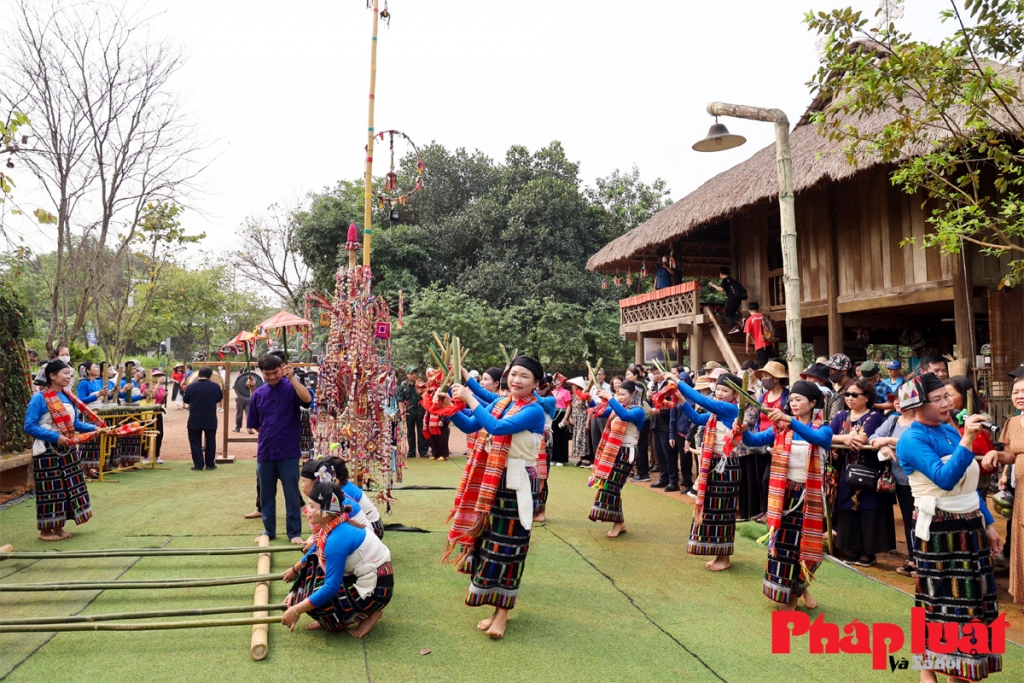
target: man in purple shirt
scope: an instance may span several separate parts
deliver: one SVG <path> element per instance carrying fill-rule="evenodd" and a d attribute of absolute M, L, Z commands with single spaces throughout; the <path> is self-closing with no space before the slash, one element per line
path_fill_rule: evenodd
<path fill-rule="evenodd" d="M 276 505 L 277 481 L 281 481 L 286 505 L 286 531 L 291 542 L 301 545 L 301 497 L 298 486 L 300 467 L 301 407 L 308 407 L 312 400 L 310 393 L 294 374 L 294 368 L 278 355 L 270 353 L 260 358 L 258 365 L 265 383 L 252 392 L 247 417 L 248 426 L 258 431 L 257 454 L 257 473 L 264 533 L 272 539 L 276 536 Z"/>

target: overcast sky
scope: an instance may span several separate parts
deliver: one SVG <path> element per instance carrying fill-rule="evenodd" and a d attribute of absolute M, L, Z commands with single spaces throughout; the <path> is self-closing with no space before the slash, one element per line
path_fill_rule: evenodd
<path fill-rule="evenodd" d="M 687 0 L 510 0 L 391 0 L 391 24 L 379 27 L 375 128 L 405 130 L 419 145 L 436 141 L 450 148 L 477 148 L 499 161 L 512 143 L 535 149 L 560 139 L 570 159 L 579 161 L 584 182 L 637 165 L 644 180 L 667 179 L 674 200 L 774 141 L 771 124 L 723 119 L 732 131 L 748 137 L 746 146 L 718 154 L 700 154 L 690 149 L 713 122 L 704 107 L 713 100 L 783 109 L 796 122 L 811 99 L 806 83 L 817 69 L 816 39 L 802 22 L 804 11 L 845 6 L 850 0 L 720 0 L 710 3 Z M 246 216 L 261 214 L 270 203 L 295 204 L 310 191 L 362 175 L 366 128 L 371 18 L 363 0 L 223 1 L 165 0 L 146 3 L 156 14 L 151 31 L 184 47 L 189 56 L 175 83 L 209 142 L 209 167 L 197 183 L 203 191 L 182 221 L 190 231 L 208 233 L 204 249 L 237 250 L 236 228 Z M 950 5 L 936 0 L 912 0 L 901 25 L 931 40 L 952 30 L 938 22 L 938 12 Z M 35 248 L 53 249 L 48 235 L 21 225 Z M 873 15 L 878 0 L 852 0 L 852 6 Z M 30 200 L 30 182 L 21 174 L 18 199 Z M 376 152 L 375 174 L 386 172 L 387 154 Z"/>

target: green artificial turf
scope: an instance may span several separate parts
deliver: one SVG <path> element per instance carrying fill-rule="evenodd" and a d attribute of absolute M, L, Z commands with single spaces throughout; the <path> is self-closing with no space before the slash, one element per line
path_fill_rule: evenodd
<path fill-rule="evenodd" d="M 312 676 L 332 683 L 354 681 L 761 681 L 916 680 L 917 672 L 871 671 L 869 656 L 808 656 L 806 637 L 795 640 L 793 655 L 771 655 L 771 603 L 760 594 L 766 551 L 752 540 L 763 533 L 763 525 L 741 525 L 731 571 L 713 574 L 703 568 L 704 560 L 684 554 L 692 507 L 662 494 L 630 485 L 623 494 L 629 532 L 614 541 L 603 536 L 609 526 L 586 520 L 594 492 L 586 486 L 588 473 L 575 468 L 552 468 L 547 525 L 535 528 L 519 601 L 503 641 L 492 641 L 474 627 L 490 610 L 469 608 L 462 604 L 468 578 L 439 563 L 446 531 L 444 523 L 464 460 L 412 461 L 401 486 L 452 487 L 448 490 L 397 490 L 393 514 L 384 521 L 423 529 L 432 533 L 389 532 L 384 538 L 392 552 L 396 578 L 395 596 L 372 633 L 361 641 L 347 635 L 304 631 L 305 616 L 294 634 L 272 625 L 268 659 L 255 663 L 248 655 L 251 627 L 119 633 L 0 634 L 0 677 L 13 683 L 71 681 L 281 681 Z M 120 483 L 90 485 L 95 516 L 87 525 L 67 528 L 76 535 L 60 549 L 250 545 L 261 529 L 260 521 L 241 518 L 253 507 L 254 463 L 242 462 L 210 472 L 191 472 L 183 461 L 166 470 L 122 474 Z M 249 604 L 254 585 L 173 590 L 46 593 L 2 593 L 2 583 L 84 579 L 145 579 L 254 574 L 256 556 L 84 559 L 69 561 L 6 561 L 0 564 L 0 614 L 5 618 Z M 835 564 L 825 563 L 811 586 L 831 623 L 894 621 L 908 631 L 911 597 Z M 36 539 L 32 499 L 0 512 L 0 542 L 14 543 L 18 551 L 56 548 Z M 1024 678 L 1024 649 L 1012 645 L 1003 661 L 1005 681 Z M 284 501 L 279 497 L 278 544 L 284 544 Z M 282 582 L 272 586 L 271 602 L 281 602 L 288 589 Z M 272 571 L 282 571 L 295 556 L 276 554 Z"/>

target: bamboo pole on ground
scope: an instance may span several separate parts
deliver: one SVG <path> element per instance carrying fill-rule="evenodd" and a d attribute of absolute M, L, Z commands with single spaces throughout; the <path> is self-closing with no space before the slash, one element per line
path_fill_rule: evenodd
<path fill-rule="evenodd" d="M 253 660 L 260 661 L 268 656 L 269 648 L 268 644 L 269 628 L 267 623 L 253 624 L 250 648 L 250 654 Z M 269 601 L 269 583 L 265 581 L 257 584 L 254 594 L 254 607 L 265 607 Z M 259 555 L 257 565 L 257 574 L 269 574 L 271 567 L 271 556 L 268 552 Z M 261 548 L 269 547 L 269 537 L 260 535 L 258 542 Z M 253 618 L 267 617 L 269 612 L 261 610 L 253 613 Z"/>
<path fill-rule="evenodd" d="M 235 555 L 302 551 L 301 546 L 290 545 L 264 548 L 256 547 L 194 548 L 156 548 L 60 551 L 34 552 L 12 552 L 3 548 L 13 549 L 13 545 L 0 547 L 0 559 L 33 559 L 37 560 L 60 559 L 102 558 L 121 557 L 200 556 Z"/>
<path fill-rule="evenodd" d="M 226 626 L 244 626 L 256 624 L 279 623 L 280 617 L 274 617 L 205 620 L 191 621 L 156 622 L 133 624 L 109 623 L 92 624 L 87 623 L 39 624 L 29 624 L 5 626 L 0 626 L 0 633 L 51 632 L 80 631 L 137 631 L 187 629 Z"/>
<path fill-rule="evenodd" d="M 0 627 L 13 625 L 90 623 L 97 622 L 182 616 L 201 616 L 222 614 L 243 613 L 252 611 L 252 605 L 239 606 L 169 610 L 157 610 L 153 611 L 81 615 L 71 616 L 38 617 L 11 619 L 0 619 Z M 282 611 L 288 608 L 285 604 L 266 605 L 266 611 Z"/>
<path fill-rule="evenodd" d="M 209 579 L 188 579 L 92 582 L 36 583 L 8 584 L 0 583 L 0 592 L 34 592 L 84 590 L 150 589 L 163 589 L 205 587 L 235 585 L 283 579 L 283 573 L 251 576 L 225 577 Z"/>

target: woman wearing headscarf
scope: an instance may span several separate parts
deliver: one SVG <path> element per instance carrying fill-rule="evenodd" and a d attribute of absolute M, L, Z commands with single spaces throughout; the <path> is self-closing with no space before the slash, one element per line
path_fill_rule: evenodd
<path fill-rule="evenodd" d="M 915 406 L 919 403 L 916 398 L 917 392 L 912 383 L 903 383 L 897 390 L 897 399 L 894 404 L 895 410 L 875 432 L 868 442 L 869 446 L 878 449 L 879 458 L 889 463 L 896 484 L 895 493 L 901 512 L 908 551 L 908 561 L 894 571 L 904 576 L 917 578 L 916 567 L 913 555 L 914 543 L 914 502 L 909 481 L 896 456 L 896 447 L 900 437 L 915 422 Z"/>
<path fill-rule="evenodd" d="M 478 397 L 484 403 L 489 403 L 497 398 L 503 370 L 497 367 L 490 367 L 479 375 L 479 379 L 475 378 L 464 367 L 462 373 L 464 382 Z M 475 450 L 478 440 L 487 438 L 485 432 L 480 431 L 467 435 L 467 454 L 471 454 Z"/>
<path fill-rule="evenodd" d="M 101 419 L 68 390 L 75 373 L 68 364 L 60 360 L 48 362 L 43 371 L 47 384 L 31 398 L 26 409 L 24 424 L 24 431 L 35 439 L 32 447 L 37 519 L 40 540 L 49 541 L 65 540 L 73 535 L 63 529 L 68 518 L 73 518 L 77 525 L 85 524 L 92 516 L 90 500 L 76 445 L 94 437 L 98 426 L 105 426 Z"/>
<path fill-rule="evenodd" d="M 607 403 L 601 413 L 608 418 L 596 451 L 595 462 L 592 468 L 593 474 L 590 485 L 597 489 L 595 501 L 589 516 L 590 521 L 612 522 L 612 528 L 606 535 L 612 539 L 626 531 L 622 505 L 621 492 L 637 454 L 639 432 L 646 418 L 644 410 L 639 404 L 639 395 L 633 382 L 625 380 L 619 386 L 614 396 L 607 390 L 598 391 L 598 396 Z"/>
<path fill-rule="evenodd" d="M 871 566 L 876 561 L 876 554 L 896 549 L 892 494 L 877 491 L 877 478 L 881 476 L 885 468 L 877 457 L 877 451 L 868 447 L 868 441 L 884 420 L 882 413 L 873 408 L 875 394 L 873 381 L 858 379 L 847 385 L 843 394 L 847 408 L 836 414 L 829 423 L 834 435 L 832 457 L 837 460 L 838 474 L 836 525 L 836 546 L 850 556 L 852 565 Z M 876 481 L 865 488 L 855 488 L 857 482 L 849 479 L 851 465 L 867 467 L 876 474 Z"/>
<path fill-rule="evenodd" d="M 472 577 L 465 601 L 468 606 L 492 605 L 495 609 L 491 617 L 480 621 L 476 627 L 495 639 L 503 638 L 511 610 L 515 604 L 528 550 L 535 509 L 540 493 L 540 479 L 537 469 L 546 421 L 545 414 L 534 393 L 544 373 L 538 360 L 527 356 L 519 356 L 511 362 L 507 380 L 509 395 L 483 406 L 468 386 L 453 385 L 452 395 L 461 399 L 471 413 L 457 412 L 451 416 L 453 424 L 466 434 L 483 429 L 491 436 L 469 456 L 459 485 L 451 514 L 452 525 L 442 561 L 451 563 Z M 434 400 L 443 403 L 448 398 L 439 391 Z"/>
<path fill-rule="evenodd" d="M 390 552 L 380 539 L 365 529 L 346 523 L 353 508 L 343 504 L 345 493 L 331 481 L 319 481 L 312 485 L 308 502 L 310 521 L 318 526 L 314 535 L 314 544 L 299 562 L 285 572 L 283 581 L 293 583 L 285 602 L 289 607 L 282 616 L 282 624 L 293 631 L 301 613 L 309 613 L 316 621 L 306 627 L 310 630 L 323 629 L 329 631 L 346 630 L 355 637 L 363 637 L 372 629 L 392 597 L 394 581 Z"/>
<path fill-rule="evenodd" d="M 572 386 L 569 390 L 573 392 L 571 407 L 562 423 L 572 426 L 572 457 L 575 458 L 579 467 L 588 467 L 592 465 L 590 458 L 590 451 L 588 443 L 588 418 L 587 403 L 584 399 L 577 396 L 576 392 L 582 393 L 586 387 L 586 383 L 581 376 L 571 379 L 566 382 Z"/>
<path fill-rule="evenodd" d="M 767 512 L 768 472 L 772 454 L 770 442 L 763 446 L 751 449 L 749 456 L 741 460 L 743 471 L 741 481 L 739 515 L 740 519 L 762 519 Z M 788 376 L 784 365 L 777 361 L 770 361 L 762 368 L 754 371 L 753 376 L 761 385 L 764 391 L 759 398 L 761 405 L 769 410 L 784 410 L 789 404 Z M 756 417 L 758 431 L 772 430 L 773 424 L 767 415 L 750 406 L 748 412 L 752 411 Z"/>
<path fill-rule="evenodd" d="M 683 401 L 683 408 L 692 423 L 704 426 L 695 505 L 687 552 L 694 555 L 716 555 L 704 565 L 711 571 L 720 571 L 730 568 L 734 547 L 741 469 L 738 458 L 731 455 L 736 444 L 732 436 L 732 429 L 738 414 L 737 402 L 738 394 L 721 380 L 727 379 L 739 387 L 743 381 L 737 376 L 725 373 L 721 375 L 715 389 L 715 399 L 705 396 L 684 383 L 676 383 Z M 706 409 L 708 413 L 697 413 L 688 402 L 692 402 Z"/>
<path fill-rule="evenodd" d="M 932 624 L 955 628 L 957 643 L 979 632 L 971 622 L 978 619 L 988 627 L 999 616 L 992 557 L 1001 553 L 1002 541 L 995 527 L 994 521 L 976 488 L 980 471 L 971 446 L 981 428 L 982 417 L 974 414 L 965 420 L 963 436 L 949 423 L 949 399 L 943 382 L 931 372 L 913 381 L 917 392 L 915 422 L 902 434 L 897 445 L 897 457 L 910 482 L 916 506 L 915 545 L 914 554 L 918 575 L 915 605 L 925 609 L 925 619 Z M 983 648 L 972 648 L 968 651 L 958 649 L 950 653 L 925 650 L 926 671 L 922 671 L 921 681 L 935 681 L 935 671 L 960 679 L 977 681 L 1001 670 L 1001 655 L 986 653 Z"/>
<path fill-rule="evenodd" d="M 763 586 L 763 594 L 773 601 L 794 607 L 801 597 L 806 608 L 813 609 L 818 605 L 807 587 L 822 560 L 824 528 L 823 483 L 824 455 L 831 446 L 832 430 L 813 418 L 813 411 L 821 406 L 823 396 L 816 384 L 803 380 L 796 383 L 789 394 L 788 413 L 780 407 L 773 407 L 769 416 L 772 427 L 766 430 L 744 433 L 745 425 L 739 425 L 737 430 L 743 434 L 743 441 L 751 447 L 772 445 L 767 520 L 769 530 L 768 559 Z"/>

